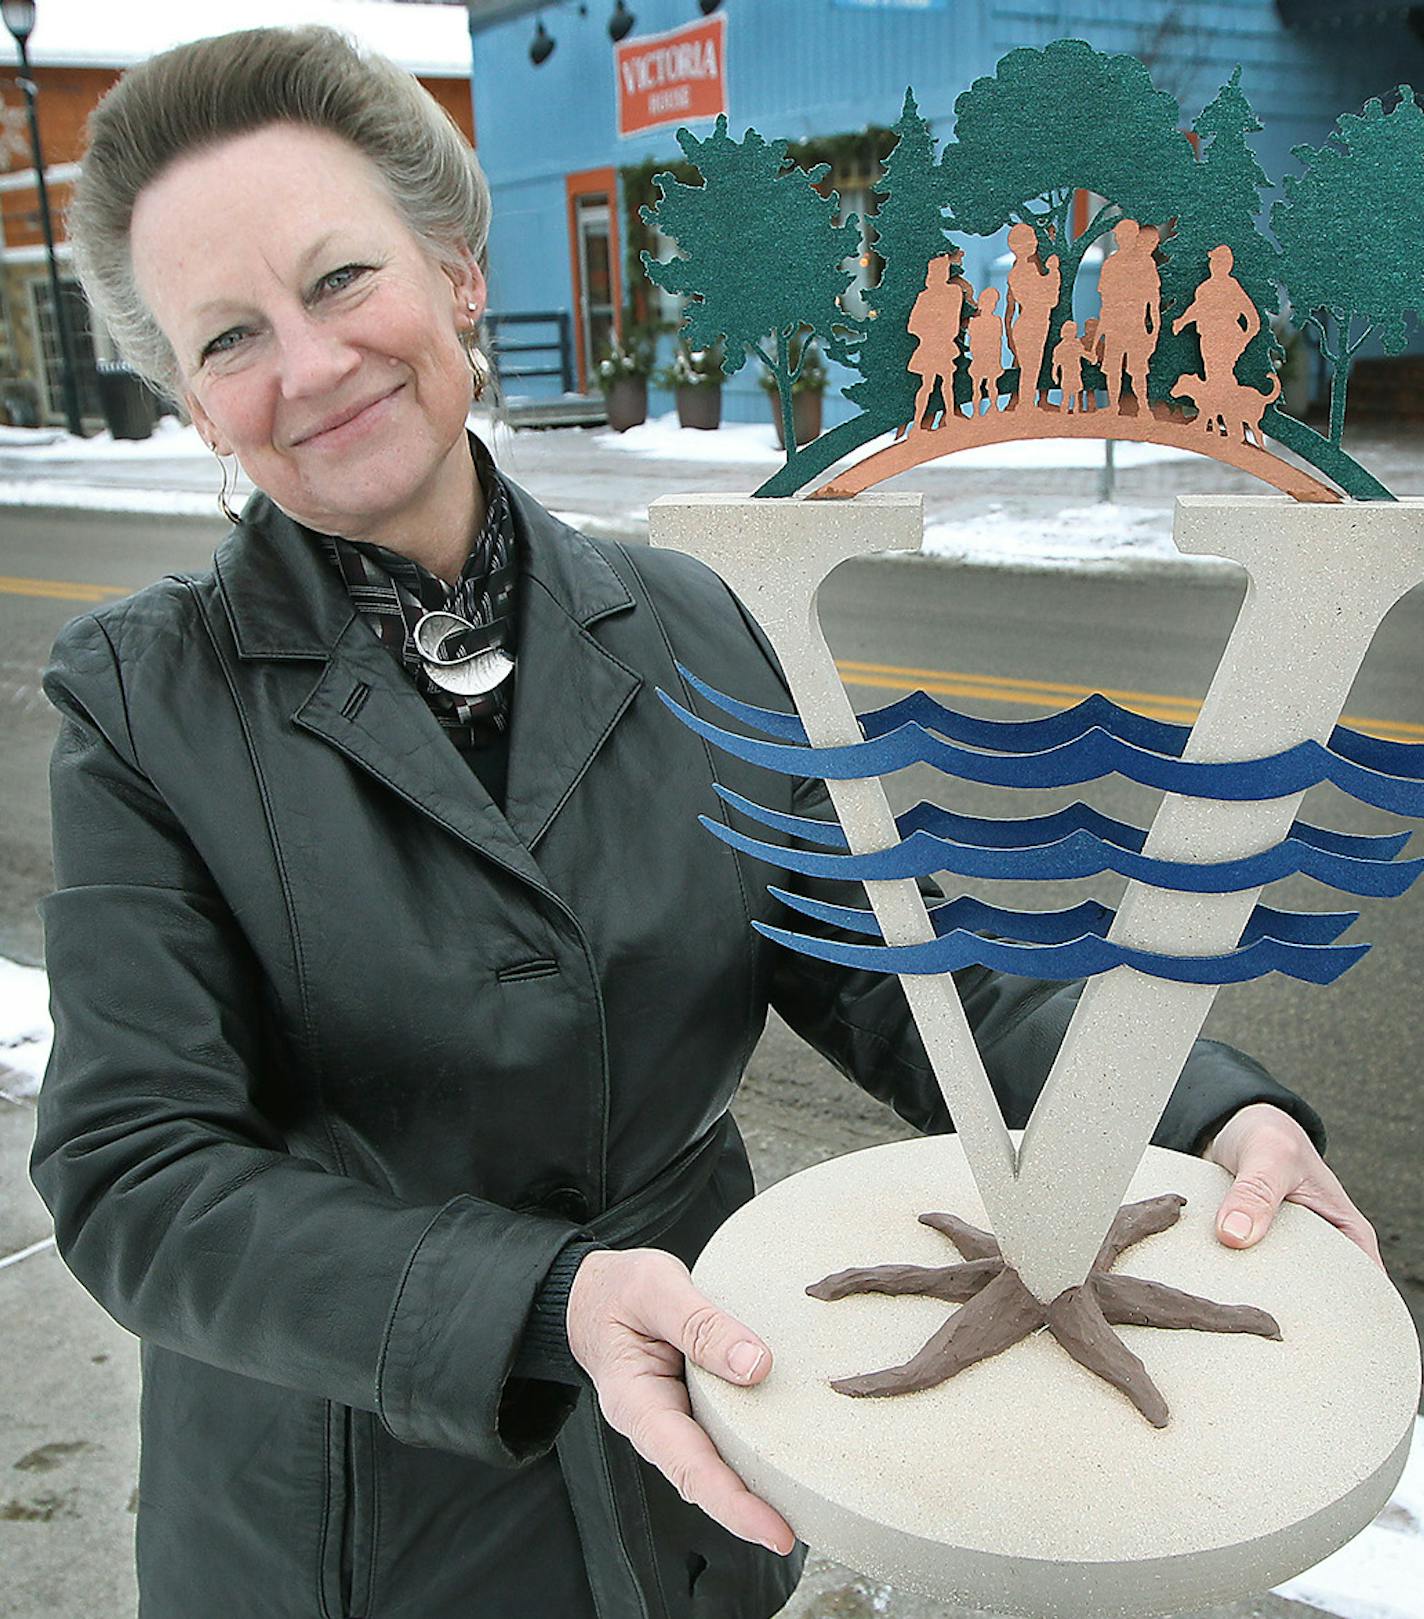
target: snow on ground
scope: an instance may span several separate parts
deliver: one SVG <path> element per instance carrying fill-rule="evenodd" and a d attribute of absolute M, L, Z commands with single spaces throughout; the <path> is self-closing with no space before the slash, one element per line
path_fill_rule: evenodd
<path fill-rule="evenodd" d="M 785 458 L 776 447 L 774 429 L 770 424 L 725 423 L 715 431 L 681 428 L 673 411 L 617 434 L 609 429 L 580 430 L 591 435 L 601 453 L 680 461 L 765 465 L 770 469 Z"/>
<path fill-rule="evenodd" d="M 143 512 L 198 517 L 217 517 L 216 494 L 197 492 L 80 484 L 58 481 L 10 480 L 0 482 L 0 507 L 39 507 L 124 512 Z"/>
<path fill-rule="evenodd" d="M 126 463 L 147 458 L 171 459 L 178 457 L 213 458 L 213 453 L 202 440 L 194 425 L 182 426 L 174 417 L 164 416 L 157 421 L 148 439 L 116 439 L 106 430 L 88 437 L 76 436 L 56 428 L 26 428 L 0 425 L 0 448 L 9 451 L 21 450 L 41 464 L 47 459 L 72 460 L 120 460 Z"/>
<path fill-rule="evenodd" d="M 594 431 L 600 451 L 671 460 L 775 465 L 783 460 L 771 424 L 725 423 L 714 432 L 681 428 L 673 411 L 619 434 L 605 429 Z M 1037 439 L 985 446 L 960 452 L 947 463 L 951 467 L 986 469 L 1092 469 L 1103 465 L 1105 455 L 1103 441 L 1078 439 Z M 1115 445 L 1115 466 L 1128 469 L 1160 461 L 1190 459 L 1190 453 L 1171 446 L 1126 442 Z M 847 459 L 850 464 L 890 445 L 894 435 L 886 434 L 868 442 Z"/>
<path fill-rule="evenodd" d="M 997 504 L 948 522 L 927 523 L 921 554 L 982 565 L 1017 567 L 1081 567 L 1085 561 L 1119 569 L 1167 563 L 1189 570 L 1216 569 L 1233 566 L 1219 558 L 1181 555 L 1172 543 L 1172 513 L 1169 508 L 1093 503 L 1034 514 L 1008 510 Z"/>
<path fill-rule="evenodd" d="M 13 1099 L 32 1096 L 37 1092 L 52 1044 L 52 1027 L 49 1016 L 47 979 L 44 971 L 0 958 L 0 1094 Z"/>
<path fill-rule="evenodd" d="M 1424 1619 L 1424 1436 L 1424 1419 L 1416 1419 L 1414 1445 L 1403 1476 L 1387 1507 L 1371 1525 L 1321 1564 L 1277 1588 L 1278 1593 L 1348 1619 Z M 0 1094 L 14 1101 L 36 1094 L 48 1058 L 52 1039 L 45 972 L 0 958 Z"/>

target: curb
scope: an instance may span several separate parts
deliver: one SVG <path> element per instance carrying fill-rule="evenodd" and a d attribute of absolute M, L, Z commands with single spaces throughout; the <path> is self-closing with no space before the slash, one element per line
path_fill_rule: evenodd
<path fill-rule="evenodd" d="M 1106 578 L 1176 579 L 1199 583 L 1229 583 L 1238 578 L 1240 570 L 1222 559 L 1206 557 L 1110 555 L 1093 557 L 1053 555 L 993 555 L 980 552 L 954 556 L 919 553 L 888 553 L 874 560 L 883 565 L 916 565 L 1003 572 L 1025 575 L 1075 574 Z M 192 491 L 192 509 L 171 504 L 187 492 L 132 490 L 133 501 L 104 504 L 104 497 L 114 495 L 114 486 L 66 484 L 59 487 L 82 498 L 68 499 L 54 487 L 27 499 L 28 489 L 0 483 L 0 511 L 21 511 L 43 517 L 70 516 L 81 512 L 107 519 L 144 518 L 151 522 L 208 523 L 225 532 L 229 525 L 213 508 L 212 496 Z M 648 544 L 648 518 L 634 514 L 601 514 L 549 508 L 560 521 L 592 538 L 642 545 Z M 143 505 L 142 496 L 161 494 L 164 504 Z"/>

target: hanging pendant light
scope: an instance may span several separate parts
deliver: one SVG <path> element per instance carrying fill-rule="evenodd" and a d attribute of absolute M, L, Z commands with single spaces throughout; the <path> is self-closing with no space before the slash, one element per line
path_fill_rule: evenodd
<path fill-rule="evenodd" d="M 628 10 L 625 0 L 617 0 L 614 9 L 607 26 L 610 39 L 616 43 L 621 42 L 635 26 L 635 16 Z"/>
<path fill-rule="evenodd" d="M 536 23 L 535 36 L 529 48 L 530 59 L 535 67 L 543 65 L 553 53 L 556 42 L 548 33 L 541 18 Z"/>

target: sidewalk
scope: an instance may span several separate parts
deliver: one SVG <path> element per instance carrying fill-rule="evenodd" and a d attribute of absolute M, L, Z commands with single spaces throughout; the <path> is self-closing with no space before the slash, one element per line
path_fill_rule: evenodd
<path fill-rule="evenodd" d="M 1092 565 L 1113 570 L 1222 568 L 1215 559 L 1183 559 L 1171 546 L 1173 498 L 1184 493 L 1267 493 L 1264 484 L 1208 458 L 1154 445 L 1115 445 L 1114 499 L 1102 502 L 1104 445 L 1092 440 L 1037 440 L 960 453 L 906 476 L 902 486 L 925 491 L 926 554 L 988 566 L 1035 568 Z M 566 520 L 594 535 L 634 541 L 647 539 L 647 505 L 659 496 L 700 491 L 749 493 L 781 464 L 770 425 L 730 424 L 711 434 L 682 429 L 665 417 L 618 436 L 606 428 L 514 432 L 477 414 L 470 422 L 490 442 L 502 470 Z M 149 440 L 117 443 L 106 434 L 80 441 L 58 431 L 0 428 L 0 506 L 61 507 L 220 519 L 216 506 L 220 469 L 195 432 L 166 417 Z M 1417 430 L 1379 426 L 1351 435 L 1350 450 L 1398 494 L 1424 493 L 1424 437 Z M 235 506 L 252 488 L 241 478 Z"/>

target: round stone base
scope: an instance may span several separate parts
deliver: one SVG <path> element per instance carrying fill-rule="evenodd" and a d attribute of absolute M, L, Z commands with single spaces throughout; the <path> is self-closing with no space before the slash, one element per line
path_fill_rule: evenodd
<path fill-rule="evenodd" d="M 1286 1205 L 1261 1246 L 1229 1251 L 1213 1235 L 1214 1212 L 1230 1180 L 1217 1165 L 1150 1147 L 1129 1190 L 1129 1201 L 1176 1191 L 1189 1200 L 1177 1225 L 1134 1246 L 1114 1268 L 1222 1302 L 1257 1305 L 1277 1318 L 1283 1339 L 1128 1327 L 1115 1329 L 1155 1380 L 1172 1413 L 1165 1429 L 1152 1428 L 1121 1393 L 1072 1360 L 1045 1330 L 929 1391 L 858 1399 L 833 1391 L 829 1380 L 903 1363 L 958 1307 L 919 1297 L 857 1296 L 825 1303 L 806 1296 L 806 1286 L 841 1268 L 890 1263 L 950 1265 L 960 1258 L 948 1239 L 917 1221 L 922 1212 L 946 1212 L 988 1228 L 959 1141 L 950 1135 L 875 1147 L 824 1163 L 775 1185 L 733 1216 L 714 1237 L 693 1272 L 699 1288 L 766 1338 L 775 1360 L 765 1384 L 748 1391 L 688 1367 L 694 1412 L 730 1465 L 816 1549 L 889 1584 L 980 1609 L 1031 1619 L 1147 1619 L 1257 1594 L 1319 1561 L 1363 1528 L 1386 1503 L 1404 1467 L 1420 1391 L 1419 1347 L 1407 1309 L 1382 1272 L 1333 1227 L 1300 1206 Z"/>

